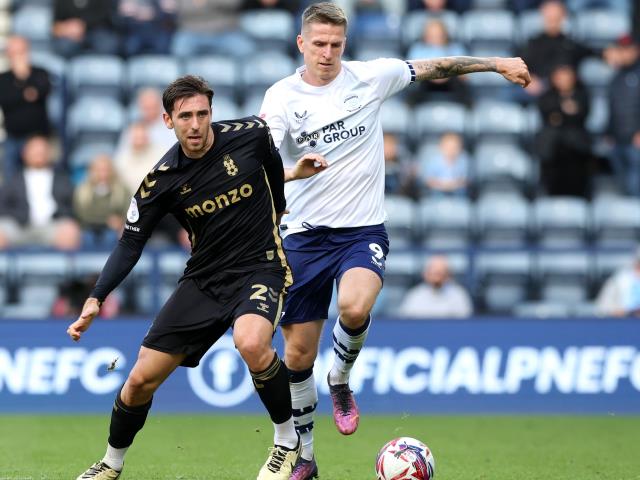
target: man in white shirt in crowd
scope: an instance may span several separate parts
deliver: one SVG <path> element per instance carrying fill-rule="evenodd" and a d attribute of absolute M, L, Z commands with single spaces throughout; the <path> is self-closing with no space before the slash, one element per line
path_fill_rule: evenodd
<path fill-rule="evenodd" d="M 340 315 L 333 328 L 335 361 L 328 378 L 336 425 L 341 434 L 353 434 L 358 426 L 359 413 L 348 384 L 350 371 L 364 343 L 370 324 L 370 311 L 381 289 L 388 239 L 385 231 L 383 134 L 380 122 L 380 109 L 382 102 L 414 81 L 430 80 L 483 71 L 499 72 L 508 80 L 526 87 L 530 79 L 526 65 L 520 58 L 491 58 L 451 57 L 421 60 L 380 59 L 368 62 L 342 62 L 346 41 L 347 19 L 343 11 L 333 3 L 323 2 L 310 5 L 303 13 L 301 34 L 297 38 L 297 45 L 304 58 L 304 65 L 292 75 L 278 82 L 267 91 L 260 114 L 267 122 L 285 164 L 285 179 L 289 170 L 305 154 L 316 153 L 325 157 L 329 165 L 326 170 L 308 179 L 287 183 L 285 188 L 289 213 L 283 219 L 281 231 L 294 278 L 281 320 L 285 342 L 285 363 L 289 367 L 294 419 L 303 441 L 302 455 L 290 479 L 302 480 L 317 477 L 318 471 L 313 454 L 313 415 L 317 402 L 317 390 L 312 371 L 324 321 L 327 317 L 334 282 L 338 283 L 338 307 Z"/>
<path fill-rule="evenodd" d="M 472 314 L 472 301 L 467 291 L 452 278 L 447 257 L 440 255 L 429 258 L 425 264 L 422 275 L 424 279 L 422 283 L 410 289 L 405 296 L 398 310 L 398 316 L 415 319 L 438 318 L 466 318 Z"/>

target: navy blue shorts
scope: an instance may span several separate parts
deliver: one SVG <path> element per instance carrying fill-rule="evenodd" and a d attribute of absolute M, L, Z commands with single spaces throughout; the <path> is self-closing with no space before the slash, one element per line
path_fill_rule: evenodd
<path fill-rule="evenodd" d="M 327 318 L 332 295 L 334 281 L 338 284 L 342 276 L 347 270 L 357 267 L 368 268 L 384 279 L 385 260 L 389 250 L 389 242 L 385 227 L 381 224 L 373 226 L 334 229 L 322 227 L 315 228 L 304 232 L 288 235 L 283 242 L 288 262 L 293 272 L 293 286 L 289 288 L 280 324 L 302 323 Z"/>

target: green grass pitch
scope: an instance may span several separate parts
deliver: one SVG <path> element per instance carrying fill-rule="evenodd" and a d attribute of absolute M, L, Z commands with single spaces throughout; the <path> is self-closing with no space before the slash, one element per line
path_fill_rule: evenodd
<path fill-rule="evenodd" d="M 375 480 L 374 466 L 376 451 L 387 441 L 398 436 L 414 436 L 426 442 L 433 450 L 436 461 L 436 478 L 450 480 L 640 480 L 640 417 L 492 416 L 383 416 L 365 415 L 356 434 L 345 438 L 337 432 L 329 416 L 320 416 L 316 422 L 316 448 L 321 480 Z M 129 451 L 121 480 L 190 479 L 253 480 L 267 453 L 267 447 L 272 441 L 272 428 L 265 416 L 200 415 L 196 416 L 152 414 Z M 0 480 L 71 480 L 104 454 L 109 416 L 11 416 L 0 416 Z"/>

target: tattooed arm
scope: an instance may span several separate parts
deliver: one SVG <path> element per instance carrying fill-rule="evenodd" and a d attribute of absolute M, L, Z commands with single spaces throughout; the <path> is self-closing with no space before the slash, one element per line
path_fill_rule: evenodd
<path fill-rule="evenodd" d="M 521 86 L 526 87 L 531 81 L 527 66 L 521 58 L 481 57 L 456 56 L 454 57 L 445 57 L 422 60 L 409 60 L 415 70 L 417 80 L 421 81 L 446 78 L 476 72 L 496 72 L 501 74 L 508 80 Z"/>

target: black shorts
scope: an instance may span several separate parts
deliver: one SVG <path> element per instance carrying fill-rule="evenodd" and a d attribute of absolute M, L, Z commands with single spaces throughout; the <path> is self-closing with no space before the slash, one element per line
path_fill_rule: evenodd
<path fill-rule="evenodd" d="M 142 343 L 145 347 L 166 353 L 187 355 L 181 366 L 195 367 L 206 352 L 227 330 L 237 318 L 244 314 L 257 314 L 267 319 L 276 327 L 281 314 L 285 293 L 285 276 L 283 271 L 270 269 L 241 274 L 231 274 L 205 288 L 200 288 L 203 284 L 196 279 L 184 278 L 158 314 Z"/>

